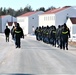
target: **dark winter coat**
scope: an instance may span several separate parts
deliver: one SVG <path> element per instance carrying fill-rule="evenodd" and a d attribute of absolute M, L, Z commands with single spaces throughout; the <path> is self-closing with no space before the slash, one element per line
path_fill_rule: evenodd
<path fill-rule="evenodd" d="M 5 35 L 9 35 L 10 33 L 10 29 L 8 28 L 7 27 L 4 31 Z"/>

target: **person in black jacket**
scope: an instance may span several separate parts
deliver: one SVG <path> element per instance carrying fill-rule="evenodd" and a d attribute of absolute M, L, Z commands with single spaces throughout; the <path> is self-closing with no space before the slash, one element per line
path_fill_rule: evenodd
<path fill-rule="evenodd" d="M 21 43 L 20 39 L 23 38 L 24 38 L 24 34 L 22 29 L 19 24 L 20 23 L 17 23 L 16 28 L 14 32 L 15 38 L 16 40 L 15 45 L 16 43 L 16 48 L 20 48 L 21 47 Z"/>
<path fill-rule="evenodd" d="M 13 26 L 11 30 L 12 39 L 14 40 L 14 34 L 15 26 Z"/>
<path fill-rule="evenodd" d="M 63 28 L 61 32 L 62 45 L 62 47 L 65 51 L 65 47 L 67 51 L 68 49 L 68 40 L 70 37 L 70 31 L 66 24 L 64 22 Z"/>
<path fill-rule="evenodd" d="M 10 30 L 7 25 L 6 28 L 4 31 L 6 38 L 6 42 L 10 42 L 9 41 Z"/>

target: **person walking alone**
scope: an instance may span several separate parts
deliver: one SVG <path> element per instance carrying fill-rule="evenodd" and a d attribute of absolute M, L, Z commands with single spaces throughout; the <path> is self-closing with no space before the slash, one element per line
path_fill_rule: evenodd
<path fill-rule="evenodd" d="M 9 41 L 10 30 L 7 25 L 6 28 L 4 31 L 6 39 L 6 42 L 10 42 Z"/>
<path fill-rule="evenodd" d="M 16 48 L 20 48 L 21 46 L 21 40 L 19 39 L 24 38 L 24 34 L 22 29 L 19 24 L 20 23 L 17 23 L 16 28 L 14 32 L 15 37 L 14 37 L 16 41 L 15 45 L 16 43 Z"/>

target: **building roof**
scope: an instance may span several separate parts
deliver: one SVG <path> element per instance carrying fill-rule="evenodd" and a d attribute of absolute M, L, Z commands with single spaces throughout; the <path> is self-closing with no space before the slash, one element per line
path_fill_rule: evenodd
<path fill-rule="evenodd" d="M 33 12 L 28 12 L 17 17 L 23 17 L 32 15 L 36 13 L 37 11 Z"/>
<path fill-rule="evenodd" d="M 7 16 L 12 16 L 10 15 L 1 15 L 0 18 L 3 18 Z"/>
<path fill-rule="evenodd" d="M 72 24 L 76 24 L 76 17 L 74 18 L 70 18 L 70 19 L 72 23 Z"/>
<path fill-rule="evenodd" d="M 0 18 L 2 18 L 8 15 L 1 15 Z"/>
<path fill-rule="evenodd" d="M 54 14 L 61 11 L 66 9 L 72 6 L 65 6 L 62 8 L 58 8 L 50 10 L 42 14 L 42 15 L 47 14 Z"/>

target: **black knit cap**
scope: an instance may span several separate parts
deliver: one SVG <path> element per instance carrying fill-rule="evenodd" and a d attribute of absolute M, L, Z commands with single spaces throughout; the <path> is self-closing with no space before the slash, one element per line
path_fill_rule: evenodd
<path fill-rule="evenodd" d="M 16 26 L 19 27 L 20 26 L 18 22 Z"/>
<path fill-rule="evenodd" d="M 66 23 L 64 23 L 64 27 L 67 27 Z"/>

